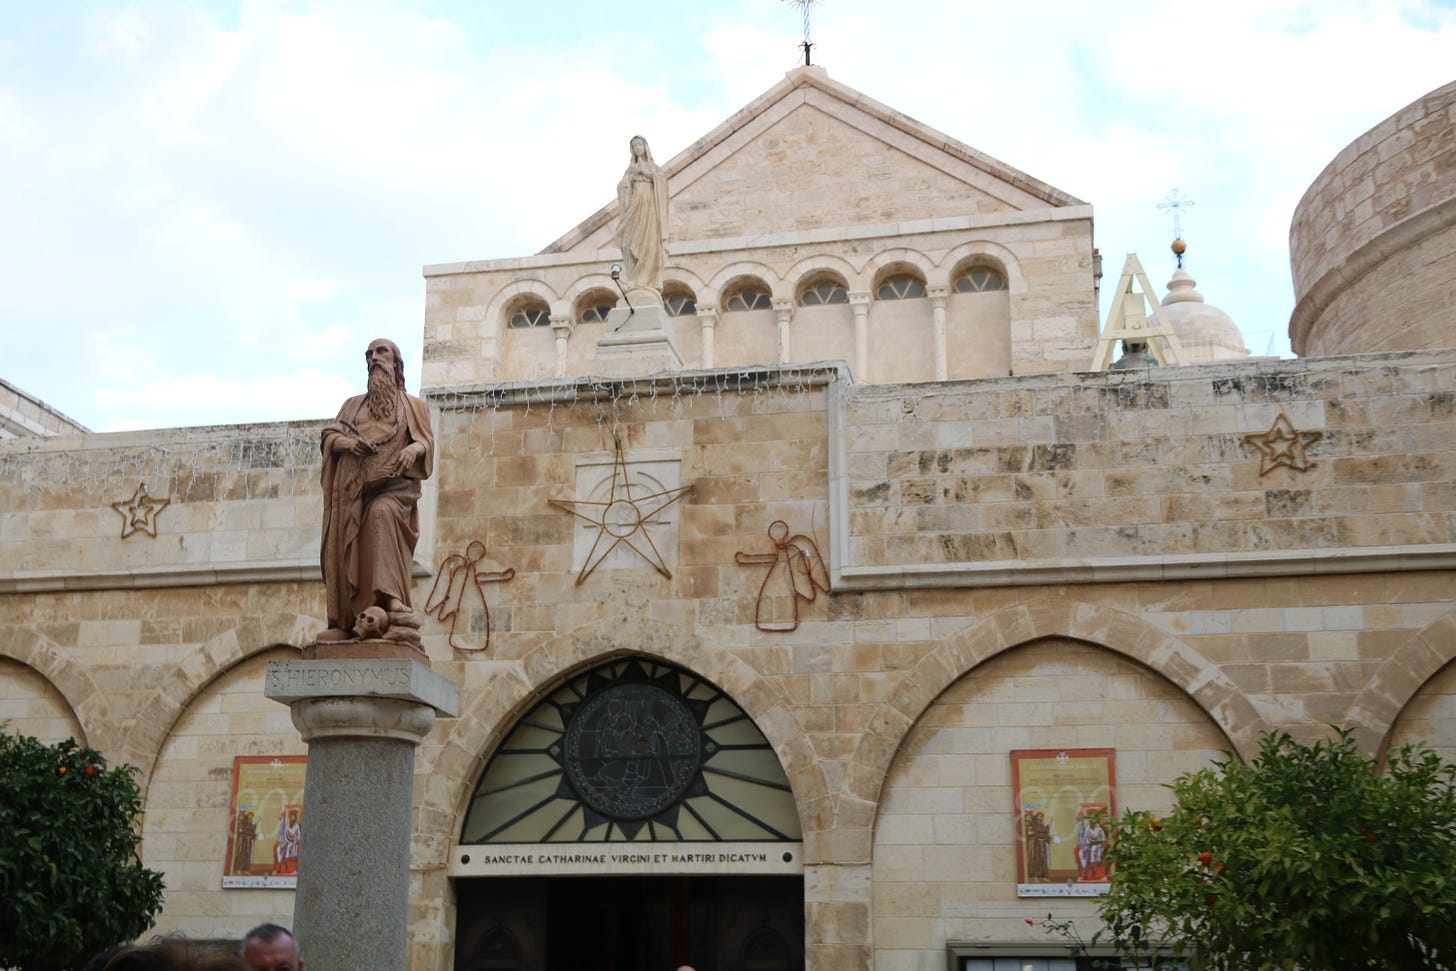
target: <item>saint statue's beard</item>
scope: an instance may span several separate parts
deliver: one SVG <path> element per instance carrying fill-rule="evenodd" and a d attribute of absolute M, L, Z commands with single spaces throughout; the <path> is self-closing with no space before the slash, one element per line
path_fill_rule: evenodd
<path fill-rule="evenodd" d="M 372 417 L 382 420 L 391 420 L 395 418 L 397 409 L 397 389 L 394 377 L 385 367 L 374 367 L 370 370 L 366 400 L 369 412 Z"/>

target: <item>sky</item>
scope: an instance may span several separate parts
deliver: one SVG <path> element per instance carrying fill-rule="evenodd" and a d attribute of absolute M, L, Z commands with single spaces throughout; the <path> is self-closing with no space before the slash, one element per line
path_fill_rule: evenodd
<path fill-rule="evenodd" d="M 362 351 L 372 337 L 390 336 L 403 347 L 411 390 L 418 390 L 426 265 L 527 255 L 538 251 L 612 199 L 630 134 L 645 134 L 663 163 L 778 81 L 801 61 L 801 10 L 783 0 L 451 2 L 432 0 L 257 0 L 178 3 L 0 0 L 0 377 L 96 431 L 330 417 L 364 382 Z M 1159 295 L 1172 271 L 1170 193 L 1193 200 L 1181 216 L 1188 268 L 1206 299 L 1232 316 L 1253 353 L 1289 356 L 1289 222 L 1302 193 L 1337 153 L 1373 125 L 1456 76 L 1456 0 L 1269 0 L 974 3 L 965 0 L 823 0 L 812 7 L 813 60 L 836 80 L 1094 206 L 1095 242 L 1104 255 L 1103 318 L 1126 253 L 1136 251 Z"/>

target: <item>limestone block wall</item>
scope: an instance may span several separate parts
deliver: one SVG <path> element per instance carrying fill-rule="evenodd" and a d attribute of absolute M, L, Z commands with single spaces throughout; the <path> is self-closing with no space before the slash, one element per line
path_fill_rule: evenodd
<path fill-rule="evenodd" d="M 124 587 L 192 582 L 317 576 L 317 529 L 323 509 L 319 492 L 318 421 L 13 440 L 0 450 L 0 558 L 4 563 L 0 591 Z"/>
<path fill-rule="evenodd" d="M 7 731 L 34 736 L 48 743 L 74 738 L 79 745 L 87 745 L 87 738 L 84 730 L 61 694 L 41 673 L 17 661 L 0 657 L 0 721 Z"/>
<path fill-rule="evenodd" d="M 932 299 L 882 302 L 874 296 L 884 277 L 903 270 L 919 277 L 945 304 L 949 377 L 965 377 L 1074 371 L 1090 363 L 1098 327 L 1092 272 L 1091 207 L 1070 207 L 704 240 L 669 240 L 666 283 L 695 296 L 698 314 L 673 319 L 673 332 L 686 368 L 713 367 L 739 367 L 842 359 L 857 368 L 856 314 L 864 313 L 870 353 L 856 380 L 871 382 L 935 380 L 937 374 Z M 607 270 L 620 256 L 611 246 L 598 251 L 427 267 L 423 384 L 430 389 L 592 374 L 603 324 L 579 322 L 579 298 L 594 290 L 616 292 Z M 789 314 L 789 358 L 780 361 L 779 309 L 732 311 L 726 305 L 736 286 L 752 280 Z M 976 263 L 998 267 L 1006 276 L 1006 292 L 945 297 L 958 269 Z M 828 273 L 845 285 L 851 307 L 796 307 L 803 284 Z M 550 326 L 511 329 L 506 320 L 524 300 L 550 309 Z M 800 314 L 805 315 L 803 341 L 792 337 Z M 836 311 L 835 325 L 825 328 L 824 311 Z"/>
<path fill-rule="evenodd" d="M 1383 121 L 1346 147 L 1314 181 L 1296 208 L 1289 234 L 1296 303 L 1288 331 L 1295 352 L 1307 356 L 1448 347 L 1456 343 L 1456 317 L 1451 296 L 1456 292 L 1456 86 L 1455 82 L 1434 90 Z"/>
<path fill-rule="evenodd" d="M 1084 899 L 1019 899 L 1007 890 L 1017 882 L 1016 831 L 1008 808 L 1016 805 L 1008 753 L 1013 749 L 1114 748 L 1117 812 L 1127 805 L 1164 813 L 1172 806 L 1164 782 L 1183 772 L 1200 770 L 1231 745 L 1204 712 L 1166 679 L 1119 656 L 1079 643 L 1054 638 L 1002 654 L 980 666 L 974 677 L 961 678 L 933 701 L 904 740 L 887 778 L 875 831 L 873 878 L 875 967 L 884 971 L 938 971 L 937 952 L 948 941 L 1055 943 L 1041 927 L 1026 927 L 1022 917 L 1043 918 L 1049 910 L 1084 927 L 1092 918 L 1094 902 Z M 1075 845 L 1075 833 L 1054 833 L 1064 844 Z"/>
<path fill-rule="evenodd" d="M 434 400 L 440 457 L 427 518 L 426 574 L 476 540 L 488 548 L 480 569 L 516 573 L 484 587 L 491 632 L 489 651 L 452 650 L 447 623 L 428 617 L 422 633 L 435 670 L 461 685 L 461 715 L 438 721 L 416 757 L 411 968 L 451 968 L 455 891 L 445 867 L 478 776 L 515 719 L 566 678 L 624 653 L 665 658 L 724 688 L 764 732 L 786 770 L 804 829 L 806 944 L 810 969 L 943 968 L 947 937 L 1026 942 L 1028 903 L 1014 896 L 1007 756 L 1011 747 L 1105 745 L 1117 749 L 1121 806 L 1160 808 L 1160 784 L 1227 747 L 1247 755 L 1268 727 L 1314 738 L 1330 724 L 1352 725 L 1367 748 L 1424 737 L 1451 751 L 1456 572 L 1452 570 L 1452 351 L 884 387 L 854 385 L 838 368 L 730 369 L 628 382 L 563 381 L 440 392 Z M 154 482 L 211 482 L 207 493 L 175 488 L 153 544 L 182 545 L 166 515 L 184 512 L 220 531 L 264 529 L 261 511 L 276 498 L 317 504 L 316 423 L 97 438 L 72 457 L 51 447 L 0 445 L 4 541 L 41 559 L 0 566 L 0 707 L 45 733 L 79 732 L 111 759 L 139 765 L 149 795 L 143 853 L 173 884 L 160 926 L 202 936 L 238 935 L 264 916 L 289 919 L 288 893 L 221 889 L 223 776 L 234 755 L 294 751 L 283 708 L 261 697 L 261 665 L 321 629 L 322 592 L 316 579 L 228 571 L 228 560 L 183 574 L 167 559 L 131 566 L 115 551 L 91 564 L 78 551 L 103 543 L 93 521 L 112 464 Z M 690 487 L 659 536 L 665 574 L 627 547 L 583 577 L 579 521 L 550 502 L 583 498 L 612 471 L 619 444 L 623 470 Z M 793 631 L 756 627 L 765 568 L 736 558 L 775 550 L 768 527 L 778 519 L 814 540 L 833 568 L 833 591 L 802 602 Z M 1280 464 L 1260 474 L 1260 453 L 1243 436 L 1268 433 L 1280 412 L 1305 439 L 1304 471 Z M 312 559 L 318 524 L 297 513 L 294 543 Z M 467 612 L 460 632 L 483 634 L 484 612 Z M 433 577 L 420 575 L 414 597 L 423 604 Z"/>
<path fill-rule="evenodd" d="M 161 933 L 205 927 L 222 937 L 266 921 L 291 923 L 293 891 L 288 889 L 254 889 L 227 891 L 221 889 L 229 825 L 233 763 L 236 756 L 275 756 L 307 753 L 285 705 L 258 705 L 267 662 L 297 655 L 289 647 L 251 655 L 208 684 L 191 701 L 168 733 L 148 784 L 143 854 L 148 866 L 163 871 L 167 905 L 156 930 Z M 265 832 L 277 827 L 277 816 L 258 820 Z"/>
<path fill-rule="evenodd" d="M 1391 732 L 1388 747 L 1397 747 L 1409 744 L 1421 743 L 1433 749 L 1447 762 L 1456 763 L 1456 666 L 1448 664 L 1429 680 L 1401 714 Z"/>
<path fill-rule="evenodd" d="M 830 441 L 844 441 L 837 467 L 847 487 L 841 564 L 847 576 L 895 574 L 937 582 L 956 569 L 964 582 L 1001 582 L 1020 571 L 1054 568 L 1069 577 L 1224 575 L 1263 569 L 1312 569 L 1312 557 L 1380 554 L 1393 556 L 1428 547 L 1451 549 L 1456 492 L 1456 355 L 1443 353 L 1244 365 L 1225 364 L 948 384 L 929 396 L 907 387 L 858 388 L 846 397 Z"/>

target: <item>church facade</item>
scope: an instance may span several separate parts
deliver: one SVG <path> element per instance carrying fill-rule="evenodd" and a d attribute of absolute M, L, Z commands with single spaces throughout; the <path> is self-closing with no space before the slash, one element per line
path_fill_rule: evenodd
<path fill-rule="evenodd" d="M 1024 919 L 1053 913 L 1091 927 L 1100 874 L 1076 823 L 1092 807 L 1167 809 L 1165 783 L 1230 751 L 1247 758 L 1270 729 L 1309 739 L 1348 725 L 1368 752 L 1421 739 L 1456 760 L 1456 349 L 1446 347 L 1093 372 L 1098 276 L 1091 207 L 805 67 L 664 165 L 671 209 L 658 328 L 644 337 L 613 276 L 615 203 L 532 257 L 426 267 L 424 381 L 439 457 L 422 501 L 414 599 L 432 668 L 460 685 L 460 715 L 437 722 L 415 757 L 410 968 L 642 968 L 980 971 L 1002 956 L 1072 968 L 1065 944 Z M 283 771 L 306 751 L 285 708 L 262 697 L 266 662 L 294 657 L 322 628 L 318 421 L 94 435 L 29 436 L 0 444 L 0 719 L 47 740 L 71 736 L 139 769 L 146 796 L 143 859 L 167 877 L 160 930 L 223 938 L 292 914 L 283 858 L 261 848 L 299 840 L 292 794 L 258 792 L 243 824 L 240 771 Z"/>

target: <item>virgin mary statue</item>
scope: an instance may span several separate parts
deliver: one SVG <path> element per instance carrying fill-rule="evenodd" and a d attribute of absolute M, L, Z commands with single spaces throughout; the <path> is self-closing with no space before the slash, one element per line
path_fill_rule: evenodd
<path fill-rule="evenodd" d="M 622 252 L 623 269 L 629 288 L 650 290 L 661 300 L 668 204 L 667 179 L 654 161 L 645 138 L 639 135 L 630 140 L 631 161 L 617 187 L 620 215 L 616 236 Z"/>

